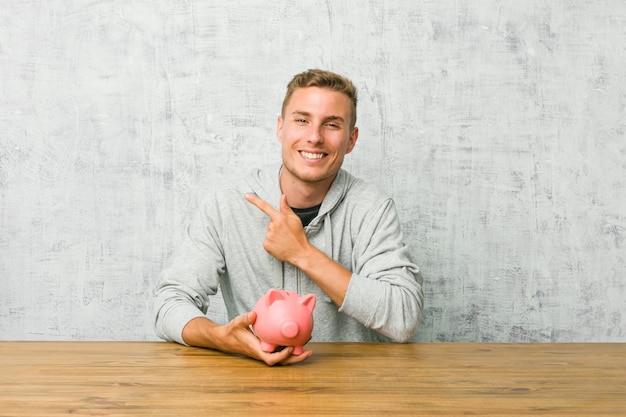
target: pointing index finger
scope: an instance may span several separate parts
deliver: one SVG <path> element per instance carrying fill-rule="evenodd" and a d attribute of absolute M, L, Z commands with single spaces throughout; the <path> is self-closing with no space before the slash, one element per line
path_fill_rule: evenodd
<path fill-rule="evenodd" d="M 271 218 L 280 213 L 268 203 L 260 198 L 254 194 L 250 193 L 245 193 L 244 197 L 247 201 L 255 206 Z"/>

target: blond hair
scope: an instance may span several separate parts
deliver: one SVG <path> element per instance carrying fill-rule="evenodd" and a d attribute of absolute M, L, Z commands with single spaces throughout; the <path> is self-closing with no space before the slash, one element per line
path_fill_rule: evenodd
<path fill-rule="evenodd" d="M 294 76 L 287 86 L 287 91 L 283 101 L 281 112 L 282 117 L 284 118 L 285 109 L 291 97 L 296 89 L 310 87 L 326 88 L 338 92 L 345 94 L 351 101 L 351 122 L 350 129 L 354 128 L 356 124 L 357 90 L 353 83 L 347 78 L 333 72 L 316 69 L 311 69 Z"/>

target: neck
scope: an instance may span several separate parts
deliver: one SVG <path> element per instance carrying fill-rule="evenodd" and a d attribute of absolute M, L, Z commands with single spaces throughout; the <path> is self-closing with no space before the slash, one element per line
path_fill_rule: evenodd
<path fill-rule="evenodd" d="M 299 180 L 287 174 L 285 169 L 282 169 L 280 176 L 280 185 L 282 193 L 286 195 L 288 204 L 292 207 L 297 208 L 308 208 L 322 203 L 332 184 L 334 177 L 320 182 L 308 182 Z"/>

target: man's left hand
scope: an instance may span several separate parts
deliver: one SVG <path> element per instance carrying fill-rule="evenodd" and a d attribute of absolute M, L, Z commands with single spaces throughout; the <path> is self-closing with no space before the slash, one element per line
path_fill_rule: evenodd
<path fill-rule="evenodd" d="M 244 195 L 246 200 L 255 206 L 270 218 L 264 243 L 264 248 L 269 254 L 282 261 L 297 265 L 297 259 L 302 256 L 310 246 L 300 219 L 293 211 L 288 204 L 286 196 L 283 194 L 280 201 L 280 211 L 271 206 L 270 204 L 253 194 L 248 193 Z"/>

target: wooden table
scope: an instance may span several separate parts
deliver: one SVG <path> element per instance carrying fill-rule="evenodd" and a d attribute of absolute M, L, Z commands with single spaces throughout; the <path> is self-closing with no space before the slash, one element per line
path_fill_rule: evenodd
<path fill-rule="evenodd" d="M 527 415 L 555 416 L 626 416 L 626 344 L 479 344 L 457 343 L 381 344 L 312 343 L 307 346 L 316 353 L 307 361 L 298 365 L 270 367 L 256 361 L 212 351 L 158 342 L 0 342 L 0 416 L 109 415 L 219 416 L 236 415 L 308 416 L 411 415 L 443 416 L 462 415 L 514 416 Z"/>

